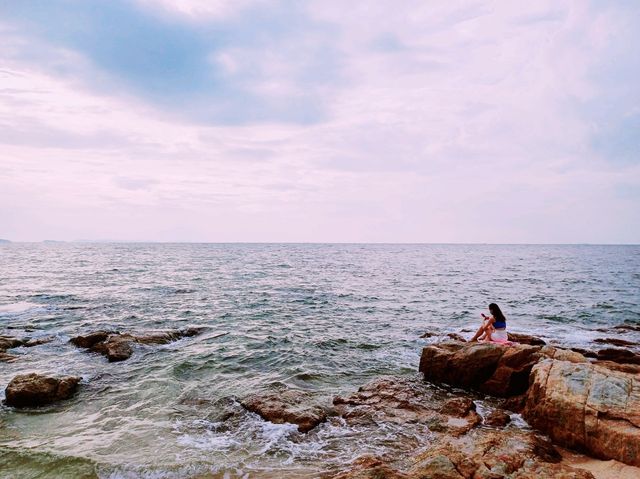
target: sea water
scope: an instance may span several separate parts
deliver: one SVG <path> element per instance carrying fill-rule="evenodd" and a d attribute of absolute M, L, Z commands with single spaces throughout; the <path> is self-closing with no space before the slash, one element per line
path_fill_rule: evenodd
<path fill-rule="evenodd" d="M 336 394 L 349 394 L 368 381 L 386 375 L 416 377 L 421 347 L 453 331 L 470 337 L 490 301 L 500 304 L 511 331 L 533 334 L 555 344 L 590 348 L 597 337 L 619 337 L 640 342 L 639 333 L 606 329 L 622 323 L 640 324 L 640 246 L 273 244 L 14 244 L 0 245 L 0 334 L 36 338 L 53 337 L 52 343 L 9 351 L 20 359 L 0 365 L 0 398 L 13 375 L 32 372 L 83 377 L 77 397 L 57 405 L 22 412 L 0 405 L 0 477 L 151 477 L 313 477 L 340 469 L 360 455 L 370 453 L 391 457 L 428 443 L 427 428 L 390 425 L 349 427 L 336 417 L 305 435 L 291 425 L 275 425 L 243 410 L 238 400 L 249 394 L 294 387 L 310 392 L 318 402 L 329 404 Z M 137 345 L 131 359 L 109 364 L 104 357 L 72 347 L 68 338 L 99 329 L 140 332 L 204 325 L 204 334 L 165 345 Z M 425 331 L 436 334 L 428 339 L 419 338 Z"/>

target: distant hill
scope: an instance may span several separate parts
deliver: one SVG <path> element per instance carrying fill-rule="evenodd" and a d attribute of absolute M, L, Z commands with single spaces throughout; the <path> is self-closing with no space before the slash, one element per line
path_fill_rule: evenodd
<path fill-rule="evenodd" d="M 4 244 L 11 243 L 11 241 L 6 239 L 0 239 L 0 244 Z"/>
<path fill-rule="evenodd" d="M 66 241 L 52 240 L 44 240 L 41 242 L 46 243 L 63 243 Z"/>

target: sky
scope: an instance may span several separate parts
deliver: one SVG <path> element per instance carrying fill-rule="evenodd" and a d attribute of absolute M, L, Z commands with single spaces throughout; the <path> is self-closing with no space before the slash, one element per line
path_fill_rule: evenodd
<path fill-rule="evenodd" d="M 0 237 L 16 241 L 81 240 L 242 242 L 570 243 L 640 243 L 640 28 L 640 1 L 505 1 L 321 0 L 0 0 Z"/>

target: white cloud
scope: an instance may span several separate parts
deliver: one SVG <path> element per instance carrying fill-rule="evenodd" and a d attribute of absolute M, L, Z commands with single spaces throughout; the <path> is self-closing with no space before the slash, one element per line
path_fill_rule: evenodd
<path fill-rule="evenodd" d="M 316 22 L 330 25 L 334 35 L 295 32 L 275 51 L 249 45 L 225 47 L 209 59 L 231 78 L 249 67 L 261 72 L 248 85 L 256 95 L 277 100 L 317 90 L 326 101 L 327 119 L 317 124 L 295 125 L 274 122 L 239 126 L 205 126 L 184 121 L 133 96 L 97 94 L 83 87 L 71 76 L 59 75 L 0 50 L 6 59 L 0 79 L 0 191 L 0 215 L 0 221 L 9 227 L 0 237 L 37 240 L 45 237 L 233 241 L 340 241 L 639 242 L 638 196 L 618 194 L 620 186 L 640 191 L 640 167 L 637 162 L 623 165 L 606 161 L 592 146 L 593 125 L 583 105 L 597 100 L 607 87 L 592 76 L 593 69 L 616 39 L 613 34 L 626 19 L 614 10 L 595 10 L 583 2 L 537 2 L 531 5 L 512 2 L 357 2 L 349 3 L 321 1 L 310 4 L 309 13 Z M 172 9 L 203 22 L 207 16 L 231 16 L 249 3 L 144 1 L 146 7 Z M 299 64 L 325 44 L 340 58 L 330 82 L 300 77 Z M 604 227 L 593 228 L 595 216 Z M 19 214 L 21 221 L 6 219 Z"/>

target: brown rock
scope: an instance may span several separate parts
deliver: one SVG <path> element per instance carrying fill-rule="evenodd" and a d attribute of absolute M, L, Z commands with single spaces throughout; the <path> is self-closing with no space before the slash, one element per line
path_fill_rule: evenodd
<path fill-rule="evenodd" d="M 32 373 L 25 375 L 19 375 L 13 378 L 5 390 L 5 394 L 6 398 L 5 402 L 8 406 L 19 407 L 33 407 L 45 405 L 72 397 L 76 391 L 81 378 L 68 376 L 70 377 L 55 378 Z"/>
<path fill-rule="evenodd" d="M 406 475 L 392 468 L 382 460 L 376 457 L 370 456 L 364 456 L 357 459 L 352 463 L 352 469 L 348 471 L 340 473 L 332 477 L 332 479 L 409 479 Z"/>
<path fill-rule="evenodd" d="M 603 344 L 609 344 L 615 346 L 633 346 L 638 345 L 638 343 L 630 341 L 617 338 L 597 338 L 593 340 L 593 342 Z"/>
<path fill-rule="evenodd" d="M 143 335 L 135 335 L 127 333 L 100 331 L 93 332 L 83 336 L 76 336 L 69 341 L 76 346 L 89 349 L 94 352 L 97 352 L 107 357 L 110 362 L 114 362 L 126 360 L 133 354 L 133 343 L 148 344 L 165 344 L 182 338 L 195 336 L 202 332 L 202 328 L 186 328 L 188 329 L 155 332 Z"/>
<path fill-rule="evenodd" d="M 524 393 L 528 386 L 528 376 L 533 365 L 542 357 L 539 346 L 517 345 L 507 346 L 498 344 L 473 342 L 474 343 L 445 343 L 427 346 L 423 350 L 419 368 L 427 381 L 450 384 L 456 386 L 476 389 L 493 395 L 506 397 Z"/>
<path fill-rule="evenodd" d="M 12 362 L 18 359 L 18 356 L 13 355 L 2 352 L 0 352 L 0 361 L 5 362 Z"/>
<path fill-rule="evenodd" d="M 489 426 L 498 427 L 503 427 L 507 425 L 511 420 L 510 416 L 505 411 L 498 409 L 492 411 L 484 417 L 484 424 Z"/>
<path fill-rule="evenodd" d="M 112 336 L 107 340 L 96 344 L 90 348 L 92 351 L 97 352 L 107 357 L 109 362 L 117 362 L 126 360 L 132 355 L 133 351 L 132 345 L 133 339 L 124 335 Z"/>
<path fill-rule="evenodd" d="M 457 397 L 459 398 L 454 398 L 447 401 L 440 410 L 440 412 L 456 417 L 464 417 L 468 415 L 471 411 L 475 411 L 476 409 L 475 403 L 469 398 L 465 397 Z"/>
<path fill-rule="evenodd" d="M 464 337 L 457 333 L 448 333 L 445 335 L 451 339 L 462 342 L 466 342 L 466 340 Z"/>
<path fill-rule="evenodd" d="M 17 347 L 22 346 L 24 342 L 17 338 L 9 336 L 0 336 L 0 351 L 3 352 L 9 349 Z"/>
<path fill-rule="evenodd" d="M 507 332 L 508 341 L 512 341 L 520 344 L 524 344 L 538 346 L 543 346 L 547 343 L 543 340 L 534 336 L 518 333 Z"/>
<path fill-rule="evenodd" d="M 580 348 L 579 348 L 574 347 L 569 349 L 572 351 L 577 352 L 581 354 L 587 358 L 597 358 L 597 352 Z"/>
<path fill-rule="evenodd" d="M 640 364 L 640 354 L 635 353 L 626 349 L 608 348 L 607 349 L 599 350 L 597 353 L 597 359 L 603 361 L 611 361 L 623 364 Z"/>
<path fill-rule="evenodd" d="M 433 445 L 414 459 L 414 464 L 407 472 L 410 479 L 445 478 L 459 479 L 496 478 L 555 478 L 593 479 L 591 473 L 560 464 L 561 457 L 552 445 L 535 434 L 519 430 L 485 430 L 474 430 L 467 435 L 457 439 L 442 437 L 436 439 Z"/>
<path fill-rule="evenodd" d="M 104 341 L 112 334 L 119 334 L 114 332 L 100 331 L 96 331 L 86 335 L 82 335 L 71 338 L 70 341 L 73 344 L 78 347 L 85 348 L 90 348 L 96 344 Z"/>
<path fill-rule="evenodd" d="M 287 390 L 277 393 L 254 394 L 241 401 L 242 406 L 246 409 L 259 415 L 266 420 L 278 424 L 289 423 L 297 425 L 300 432 L 308 432 L 327 419 L 327 414 L 325 409 L 318 405 L 312 403 L 312 396 L 308 393 L 297 390 Z"/>
<path fill-rule="evenodd" d="M 640 382 L 637 375 L 605 369 L 589 363 L 572 363 L 554 360 L 544 360 L 533 368 L 523 416 L 534 427 L 546 433 L 557 443 L 568 447 L 582 449 L 599 458 L 612 459 L 635 466 L 640 465 Z"/>
<path fill-rule="evenodd" d="M 613 329 L 623 330 L 630 331 L 640 331 L 640 325 L 621 324 L 621 325 L 614 326 Z M 607 332 L 606 328 L 603 332 Z"/>

